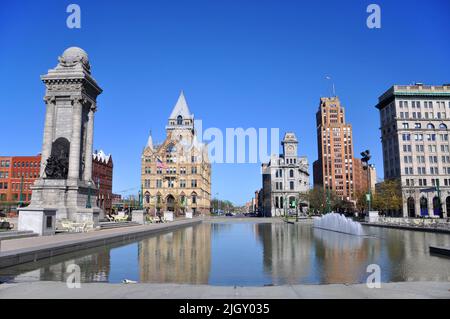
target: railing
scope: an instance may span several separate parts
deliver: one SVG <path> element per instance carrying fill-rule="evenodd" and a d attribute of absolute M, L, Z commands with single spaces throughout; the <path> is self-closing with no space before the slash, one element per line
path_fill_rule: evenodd
<path fill-rule="evenodd" d="M 428 228 L 441 229 L 450 230 L 450 222 L 448 219 L 430 218 L 406 218 L 384 217 L 379 217 L 377 224 L 383 224 L 395 226 L 413 227 L 422 228 Z"/>

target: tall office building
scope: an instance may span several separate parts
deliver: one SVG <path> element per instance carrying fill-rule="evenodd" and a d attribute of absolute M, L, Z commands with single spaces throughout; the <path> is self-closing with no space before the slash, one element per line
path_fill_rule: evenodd
<path fill-rule="evenodd" d="M 334 191 L 338 197 L 348 200 L 354 200 L 355 196 L 353 147 L 352 130 L 351 125 L 346 123 L 345 118 L 345 112 L 344 108 L 341 104 L 339 99 L 336 95 L 335 97 L 324 97 L 320 99 L 320 104 L 318 112 L 316 113 L 318 154 L 318 160 L 313 163 L 313 167 L 314 185 L 321 185 L 326 189 Z M 363 186 L 368 184 L 361 183 Z"/>
<path fill-rule="evenodd" d="M 403 216 L 437 216 L 444 217 L 450 214 L 450 149 L 448 128 L 450 124 L 450 84 L 439 86 L 424 85 L 419 83 L 414 85 L 394 85 L 379 97 L 379 101 L 376 106 L 380 111 L 381 133 L 385 179 L 400 179 L 402 187 L 403 207 Z"/>

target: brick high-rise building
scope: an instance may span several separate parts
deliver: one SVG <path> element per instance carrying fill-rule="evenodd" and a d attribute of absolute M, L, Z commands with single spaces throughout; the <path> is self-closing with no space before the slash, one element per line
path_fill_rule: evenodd
<path fill-rule="evenodd" d="M 352 130 L 351 125 L 346 123 L 344 107 L 342 106 L 338 97 L 324 97 L 320 99 L 319 111 L 316 114 L 318 149 L 318 160 L 313 163 L 314 185 L 322 185 L 325 189 L 329 189 L 334 191 L 338 197 L 348 200 L 355 200 L 354 171 L 354 160 Z"/>

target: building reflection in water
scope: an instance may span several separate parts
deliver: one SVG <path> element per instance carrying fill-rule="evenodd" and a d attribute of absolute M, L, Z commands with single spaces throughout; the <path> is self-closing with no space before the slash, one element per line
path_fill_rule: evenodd
<path fill-rule="evenodd" d="M 283 223 L 264 224 L 260 223 L 255 225 L 254 229 L 256 236 L 263 244 L 263 257 L 264 272 L 271 276 L 273 284 L 294 284 L 309 276 L 311 271 L 310 256 L 310 244 L 312 237 L 311 231 Z"/>
<path fill-rule="evenodd" d="M 72 264 L 78 265 L 81 271 L 80 278 L 82 282 L 108 282 L 110 270 L 110 249 L 95 250 L 97 251 L 89 250 L 84 252 L 75 254 L 71 254 L 54 257 L 50 260 L 43 260 L 16 266 L 15 268 L 6 269 L 2 272 L 8 273 L 10 270 L 10 274 L 15 276 L 14 280 L 18 282 L 27 281 L 66 281 L 70 273 L 66 272 L 68 266 Z"/>
<path fill-rule="evenodd" d="M 315 265 L 317 278 L 320 283 L 357 283 L 361 282 L 366 270 L 368 255 L 373 253 L 373 247 L 370 243 L 370 238 L 346 234 L 320 229 L 312 229 L 314 236 Z"/>
<path fill-rule="evenodd" d="M 307 224 L 265 223 L 205 223 L 153 236 L 136 241 L 123 242 L 50 258 L 0 270 L 0 280 L 31 281 L 67 281 L 66 269 L 71 263 L 81 266 L 81 282 L 120 282 L 125 278 L 146 282 L 233 285 L 262 285 L 270 283 L 277 285 L 284 284 L 365 283 L 368 275 L 366 271 L 368 264 L 378 264 L 381 268 L 381 278 L 382 282 L 401 281 L 450 281 L 450 259 L 429 255 L 429 245 L 450 246 L 450 235 L 379 228 L 364 228 L 370 237 L 359 237 L 313 228 Z"/>
<path fill-rule="evenodd" d="M 144 239 L 139 243 L 139 282 L 176 283 L 207 284 L 210 270 L 210 255 L 211 227 L 207 224 L 200 224 L 157 236 Z"/>

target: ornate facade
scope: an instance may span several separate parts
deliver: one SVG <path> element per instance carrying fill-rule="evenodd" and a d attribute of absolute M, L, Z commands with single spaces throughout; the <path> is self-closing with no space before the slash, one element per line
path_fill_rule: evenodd
<path fill-rule="evenodd" d="M 262 204 L 260 208 L 260 214 L 267 217 L 271 217 L 302 213 L 306 210 L 308 203 L 303 200 L 300 195 L 309 191 L 309 166 L 307 158 L 303 156 L 298 156 L 298 141 L 294 132 L 287 132 L 282 141 L 283 153 L 278 155 L 276 154 L 271 155 L 270 162 L 262 164 L 263 187 L 260 201 Z"/>
<path fill-rule="evenodd" d="M 176 216 L 184 215 L 187 211 L 195 214 L 209 214 L 210 210 L 211 182 L 211 167 L 208 156 L 207 146 L 198 141 L 194 126 L 194 117 L 189 109 L 182 91 L 168 121 L 166 128 L 166 139 L 161 145 L 154 145 L 151 133 L 142 155 L 141 176 L 144 209 L 151 214 L 157 214 L 166 211 L 174 212 Z"/>

